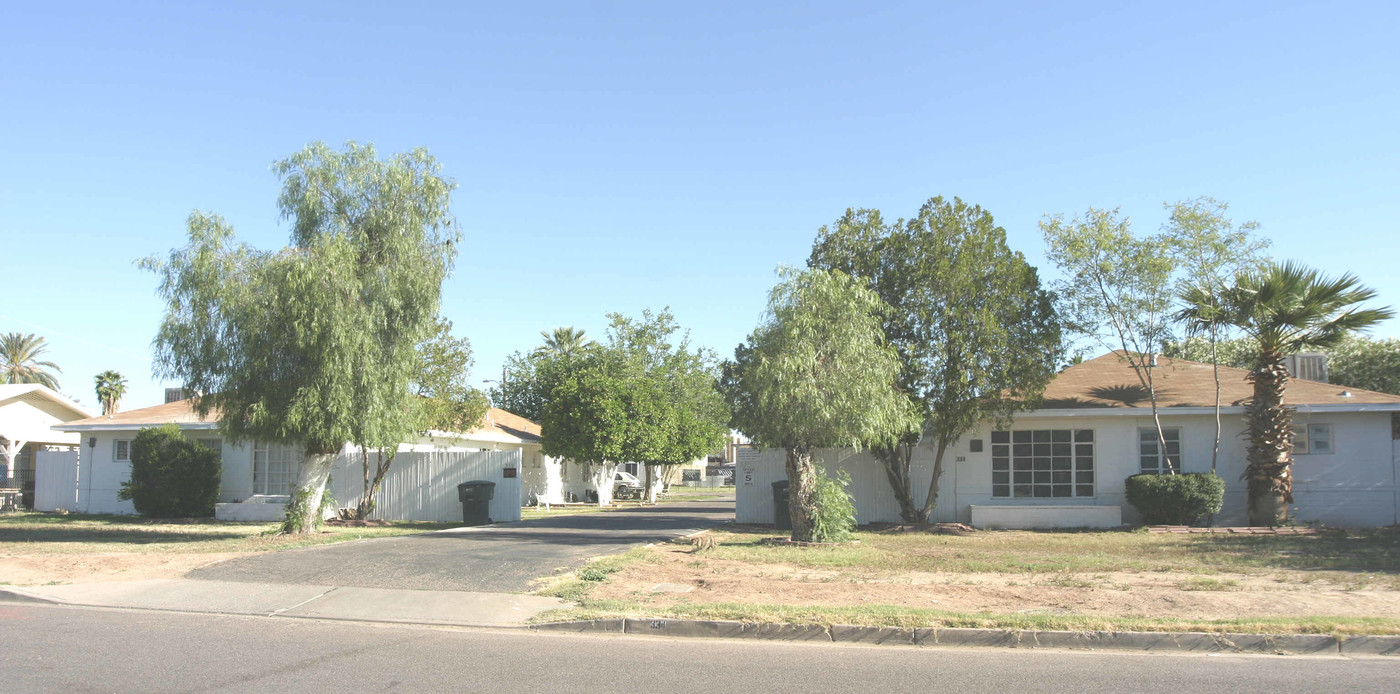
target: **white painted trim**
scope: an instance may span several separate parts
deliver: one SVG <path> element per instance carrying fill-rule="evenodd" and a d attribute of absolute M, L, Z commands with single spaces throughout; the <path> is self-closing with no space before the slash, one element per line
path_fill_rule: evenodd
<path fill-rule="evenodd" d="M 98 424 L 69 426 L 70 425 L 55 425 L 51 428 L 58 431 L 137 431 L 151 427 L 163 426 L 170 423 L 151 422 L 151 423 Z M 174 423 L 182 429 L 201 430 L 217 430 L 218 424 L 214 422 L 199 422 L 197 423 Z"/>
<path fill-rule="evenodd" d="M 1014 419 L 1117 416 L 1151 417 L 1151 409 L 1146 407 L 1105 407 L 1103 408 L 1076 408 L 1042 409 L 1015 413 Z M 1302 413 L 1381 412 L 1400 412 L 1400 402 L 1391 404 L 1339 404 L 1289 405 L 1295 412 Z M 1213 415 L 1215 411 L 1213 407 L 1162 407 L 1157 410 L 1161 416 L 1184 415 Z M 1222 415 L 1243 415 L 1247 411 L 1241 406 L 1223 406 L 1220 411 Z"/>

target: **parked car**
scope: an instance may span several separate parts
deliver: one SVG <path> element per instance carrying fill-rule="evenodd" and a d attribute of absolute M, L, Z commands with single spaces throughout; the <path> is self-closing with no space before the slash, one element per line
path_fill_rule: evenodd
<path fill-rule="evenodd" d="M 643 482 L 636 476 L 630 473 L 620 470 L 615 474 L 614 483 L 614 498 L 619 499 L 642 498 L 645 492 L 645 487 Z"/>

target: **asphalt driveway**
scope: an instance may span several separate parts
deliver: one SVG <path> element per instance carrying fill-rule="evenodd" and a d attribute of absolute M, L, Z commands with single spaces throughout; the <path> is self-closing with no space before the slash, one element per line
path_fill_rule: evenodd
<path fill-rule="evenodd" d="M 704 529 L 734 518 L 733 500 L 674 503 L 612 512 L 569 515 L 475 528 L 467 528 L 266 553 L 233 559 L 195 570 L 187 576 L 192 579 L 408 589 L 495 592 L 527 591 L 531 579 L 578 566 L 591 557 L 620 552 L 634 545 L 667 540 L 689 532 Z"/>

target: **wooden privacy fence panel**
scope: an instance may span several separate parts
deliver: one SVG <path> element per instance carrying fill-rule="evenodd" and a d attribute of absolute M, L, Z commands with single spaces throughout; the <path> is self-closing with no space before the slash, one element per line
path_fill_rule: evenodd
<path fill-rule="evenodd" d="M 462 521 L 462 507 L 458 497 L 457 485 L 467 481 L 484 480 L 496 483 L 489 516 L 496 522 L 518 521 L 521 517 L 521 451 L 457 451 L 399 452 L 377 493 L 372 519 L 447 522 Z M 363 493 L 363 470 L 359 450 L 347 449 L 338 456 L 332 474 L 332 488 L 337 506 L 355 507 Z M 506 479 L 503 471 L 512 467 L 518 476 Z"/>
<path fill-rule="evenodd" d="M 78 451 L 40 451 L 35 454 L 35 471 L 34 508 L 39 511 L 52 512 L 58 509 L 75 510 L 77 502 Z"/>

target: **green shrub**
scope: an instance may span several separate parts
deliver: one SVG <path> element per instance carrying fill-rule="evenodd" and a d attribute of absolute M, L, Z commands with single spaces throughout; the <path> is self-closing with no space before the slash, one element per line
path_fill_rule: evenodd
<path fill-rule="evenodd" d="M 212 449 L 185 437 L 175 424 L 142 429 L 132 442 L 130 453 L 132 471 L 130 480 L 123 483 L 118 495 L 120 499 L 132 501 L 138 513 L 146 517 L 167 518 L 212 517 L 218 494 L 221 474 L 220 455 Z"/>
<path fill-rule="evenodd" d="M 834 479 L 818 472 L 816 476 L 814 495 L 815 508 L 813 531 L 813 540 L 817 542 L 843 542 L 849 540 L 856 525 L 855 505 L 846 490 L 852 480 L 846 471 L 840 470 Z"/>
<path fill-rule="evenodd" d="M 1128 477 L 1125 482 L 1127 499 L 1143 517 L 1145 523 L 1151 525 L 1190 525 L 1202 522 L 1211 515 L 1219 512 L 1222 507 L 1225 488 L 1225 481 L 1213 473 L 1187 473 L 1172 475 L 1139 474 Z"/>

